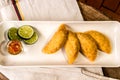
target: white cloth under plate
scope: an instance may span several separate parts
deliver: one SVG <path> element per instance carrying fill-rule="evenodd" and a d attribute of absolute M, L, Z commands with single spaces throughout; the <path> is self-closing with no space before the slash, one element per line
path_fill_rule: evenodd
<path fill-rule="evenodd" d="M 81 73 L 81 68 L 68 68 L 70 69 L 66 68 L 33 68 L 35 67 L 29 68 L 22 68 L 18 67 L 20 68 L 11 68 L 7 69 L 9 68 L 4 68 L 0 69 L 0 73 L 1 72 L 11 80 L 98 80 L 98 79 L 88 76 L 85 75 Z M 93 68 L 97 71 L 98 71 L 97 73 L 99 74 L 99 69 L 97 68 Z"/>
<path fill-rule="evenodd" d="M 76 0 L 19 0 L 19 4 L 20 4 L 21 11 L 23 14 L 25 18 L 24 20 L 42 20 L 49 21 L 53 20 L 51 21 L 65 20 L 69 21 L 78 20 L 83 20 L 83 19 L 78 6 Z M 11 4 L 10 0 L 0 0 L 1 2 L 1 8 L 0 13 L 1 11 L 2 20 L 18 20 L 18 19 L 13 6 Z M 4 6 L 6 7 L 3 7 Z"/>
<path fill-rule="evenodd" d="M 56 21 L 63 21 L 67 20 L 68 21 L 78 21 L 83 20 L 83 18 L 80 11 L 78 6 L 76 0 L 19 0 L 19 3 L 24 16 L 24 20 L 40 20 L 51 21 L 49 20 Z M 56 79 L 56 74 L 59 79 L 56 80 L 64 80 L 66 78 L 68 80 L 79 80 L 77 79 L 84 80 L 93 80 L 96 78 L 88 77 L 84 76 L 86 75 L 81 74 L 81 68 L 58 68 L 61 69 L 66 69 L 65 71 L 63 70 L 57 70 L 54 68 L 50 68 L 48 71 L 48 68 L 35 68 L 37 67 L 29 68 L 5 68 L 1 67 L 0 69 L 0 73 L 1 72 L 5 75 L 11 80 L 41 80 L 52 80 Z M 7 20 L 18 20 L 16 13 L 13 7 L 9 1 L 10 0 L 0 0 L 1 1 L 0 8 L 0 17 L 2 21 Z M 100 68 L 87 68 L 88 72 L 89 71 L 103 75 L 102 69 Z M 50 79 L 47 78 L 42 78 L 42 79 L 39 76 L 41 76 L 45 77 L 43 76 L 47 75 Z M 49 74 L 41 74 L 41 72 L 45 73 L 47 72 L 51 73 L 51 75 Z M 35 79 L 35 76 L 36 75 L 40 75 L 36 76 L 37 78 Z M 74 71 L 72 72 L 68 71 L 70 70 Z M 33 76 L 34 78 L 32 78 Z M 38 77 L 39 79 L 37 79 Z M 79 72 L 76 72 L 77 71 Z"/>

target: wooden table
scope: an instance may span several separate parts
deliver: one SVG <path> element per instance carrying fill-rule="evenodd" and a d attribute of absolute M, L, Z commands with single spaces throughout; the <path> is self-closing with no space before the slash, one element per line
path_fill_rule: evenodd
<path fill-rule="evenodd" d="M 78 0 L 78 4 L 81 10 L 82 14 L 84 18 L 84 20 L 89 21 L 110 21 L 111 19 L 98 11 L 93 8 L 89 6 L 84 4 L 85 3 L 82 3 Z M 102 68 L 104 75 L 110 77 L 120 79 L 120 67 L 116 68 Z"/>

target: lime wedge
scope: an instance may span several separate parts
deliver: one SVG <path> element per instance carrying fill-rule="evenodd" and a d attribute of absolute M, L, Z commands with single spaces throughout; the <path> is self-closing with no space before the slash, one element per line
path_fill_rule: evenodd
<path fill-rule="evenodd" d="M 18 33 L 20 37 L 25 39 L 29 39 L 33 36 L 34 32 L 33 28 L 32 27 L 28 25 L 23 25 L 25 26 L 21 26 L 18 30 Z"/>
<path fill-rule="evenodd" d="M 14 27 L 11 27 L 8 31 L 8 38 L 11 40 L 21 40 L 21 38 L 19 37 L 17 33 L 18 31 L 18 29 Z"/>
<path fill-rule="evenodd" d="M 35 31 L 33 35 L 30 39 L 24 40 L 23 40 L 25 43 L 30 45 L 35 43 L 38 39 L 38 35 Z"/>

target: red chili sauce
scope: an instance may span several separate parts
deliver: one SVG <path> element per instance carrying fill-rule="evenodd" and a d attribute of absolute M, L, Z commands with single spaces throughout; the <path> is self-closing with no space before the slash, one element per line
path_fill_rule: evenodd
<path fill-rule="evenodd" d="M 8 44 L 8 51 L 9 53 L 14 55 L 19 54 L 22 50 L 22 46 L 21 42 L 17 40 L 12 40 L 14 41 L 10 41 Z"/>

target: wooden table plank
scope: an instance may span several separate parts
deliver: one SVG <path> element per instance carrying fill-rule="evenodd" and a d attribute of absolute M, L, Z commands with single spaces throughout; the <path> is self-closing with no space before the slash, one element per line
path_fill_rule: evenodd
<path fill-rule="evenodd" d="M 0 80 L 9 80 L 7 77 L 0 72 Z"/>
<path fill-rule="evenodd" d="M 111 0 L 107 1 L 109 0 L 104 0 L 103 6 L 104 6 L 109 9 L 113 11 L 117 11 L 116 10 L 119 5 L 120 0 Z M 114 4 L 114 5 L 113 6 L 113 4 Z"/>
<path fill-rule="evenodd" d="M 120 0 L 108 0 L 110 1 L 106 0 L 79 0 L 77 1 L 81 1 L 86 4 L 93 7 L 98 10 L 99 10 L 98 13 L 100 11 L 101 12 L 105 15 L 112 19 L 113 20 L 115 20 L 120 21 Z"/>
<path fill-rule="evenodd" d="M 101 13 L 93 8 L 89 6 L 84 4 L 85 3 L 78 2 L 80 8 L 83 16 L 86 21 L 104 21 L 108 20 L 106 21 L 110 20 L 111 20 L 111 19 Z"/>

